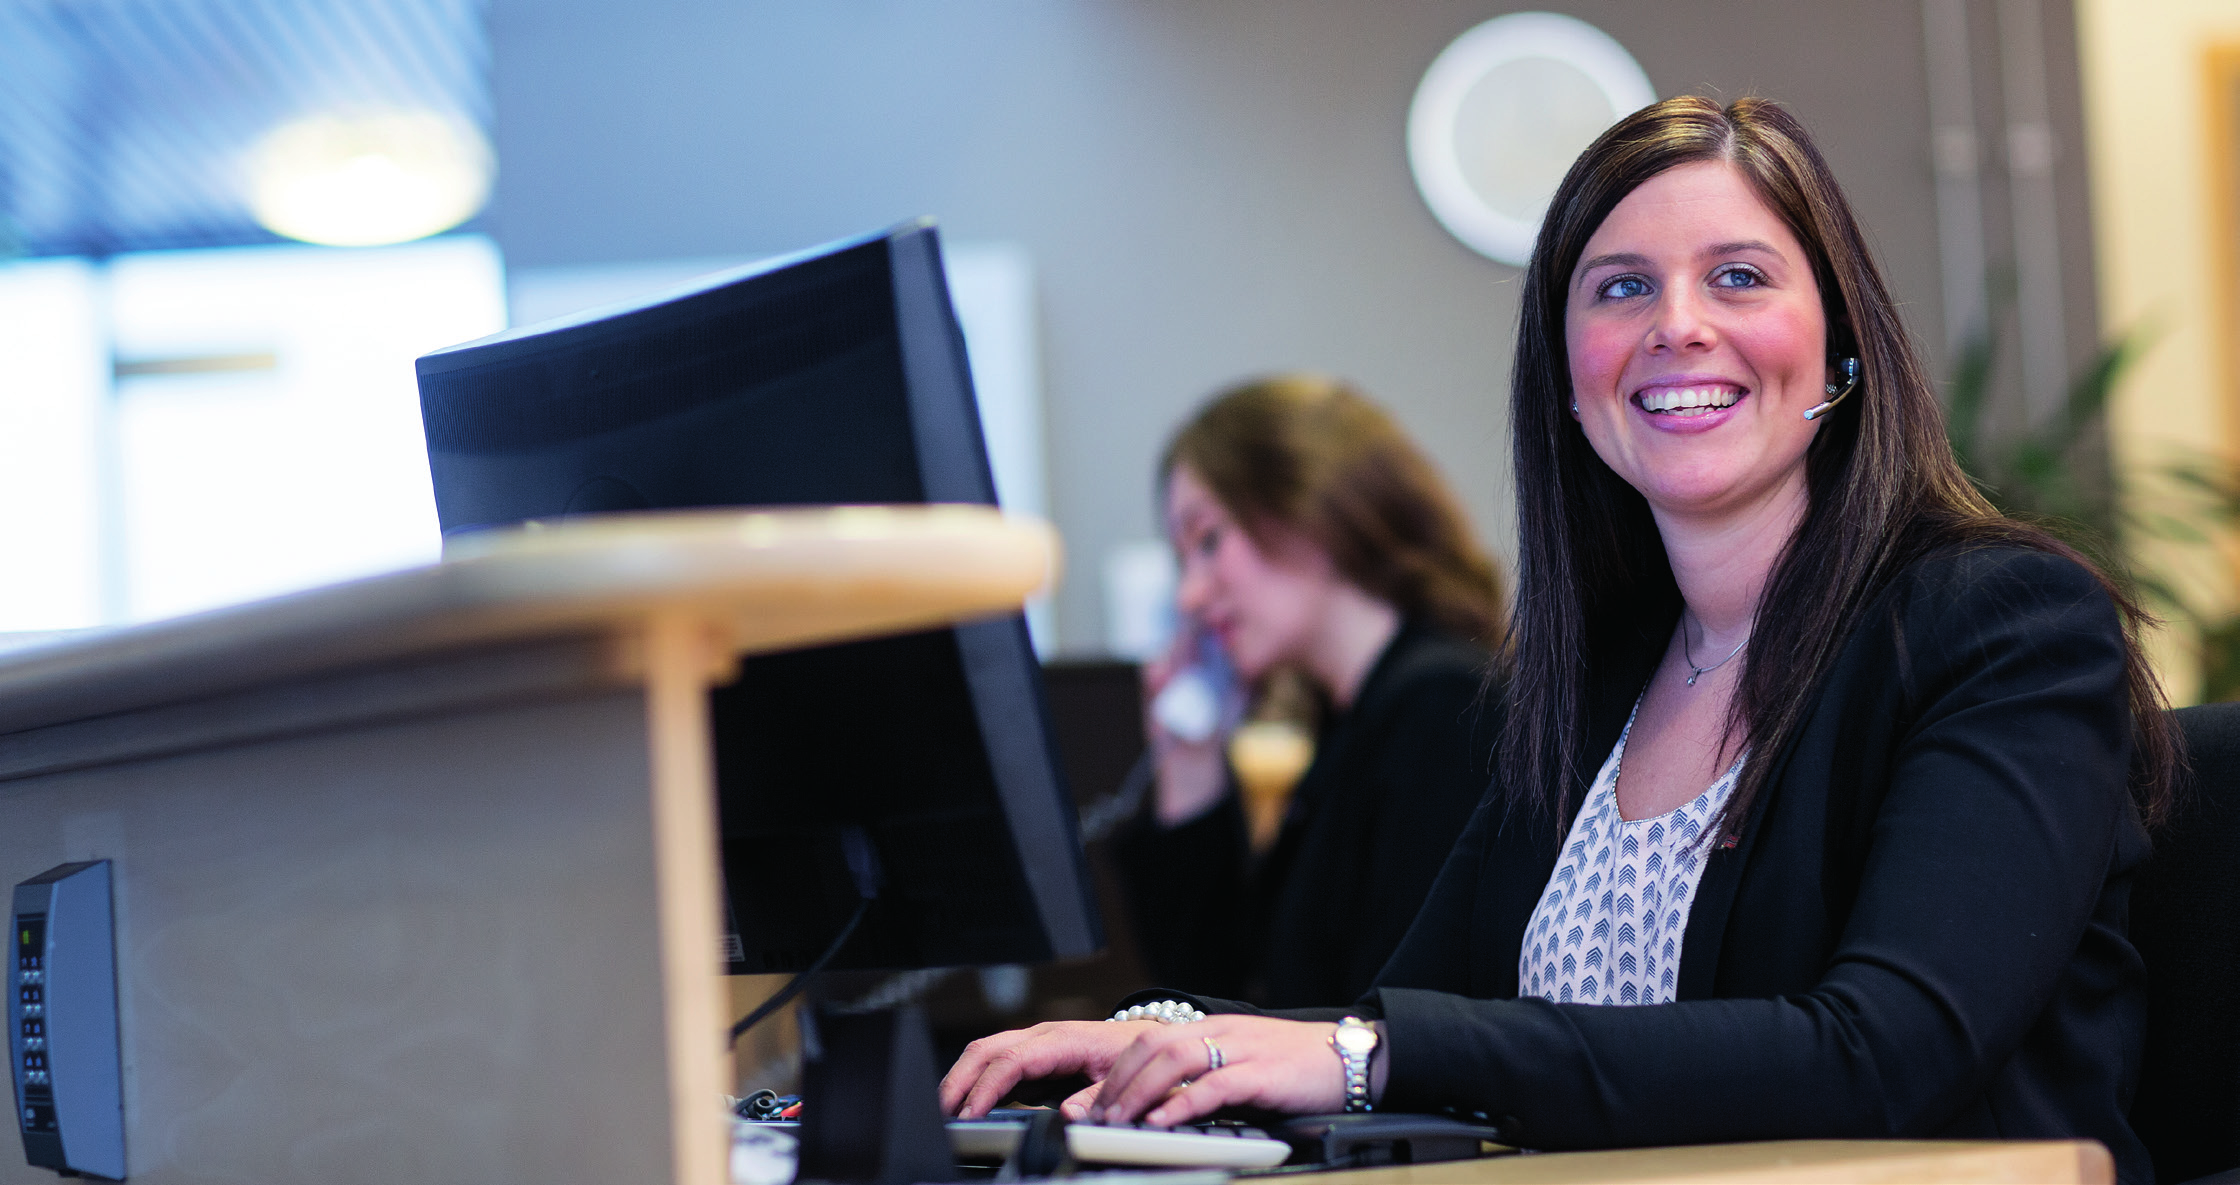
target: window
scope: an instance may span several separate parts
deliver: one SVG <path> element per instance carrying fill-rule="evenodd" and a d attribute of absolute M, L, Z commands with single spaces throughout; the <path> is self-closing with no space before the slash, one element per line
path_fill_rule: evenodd
<path fill-rule="evenodd" d="M 440 545 L 419 420 L 413 358 L 432 349 L 496 332 L 504 326 L 504 289 L 497 251 L 483 238 L 461 237 L 379 249 L 263 247 L 123 255 L 108 261 L 50 260 L 0 267 L 0 552 L 12 574 L 0 587 L 0 630 L 57 629 L 169 616 L 436 559 Z"/>

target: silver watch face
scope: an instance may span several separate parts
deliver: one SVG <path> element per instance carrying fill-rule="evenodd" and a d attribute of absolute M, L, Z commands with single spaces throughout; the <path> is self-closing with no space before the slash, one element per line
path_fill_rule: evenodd
<path fill-rule="evenodd" d="M 1352 1054 L 1367 1054 L 1373 1051 L 1379 1041 L 1375 1028 L 1365 1025 L 1340 1025 L 1335 1034 L 1334 1040 L 1341 1051 Z"/>

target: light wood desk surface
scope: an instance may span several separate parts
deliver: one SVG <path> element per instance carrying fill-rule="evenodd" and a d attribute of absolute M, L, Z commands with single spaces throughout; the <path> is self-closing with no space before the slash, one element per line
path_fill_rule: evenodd
<path fill-rule="evenodd" d="M 1477 1161 L 1381 1168 L 1314 1176 L 1311 1180 L 1339 1185 L 1428 1185 L 1453 1182 L 1471 1185 L 1694 1185 L 1698 1183 L 1849 1185 L 1916 1183 L 2032 1183 L 2036 1185 L 2108 1185 L 2115 1179 L 2108 1151 L 2096 1141 L 1824 1141 L 1793 1141 L 1507 1156 Z"/>
<path fill-rule="evenodd" d="M 976 506 L 866 506 L 795 510 L 679 512 L 588 517 L 540 530 L 503 530 L 447 542 L 445 560 L 241 605 L 117 629 L 86 631 L 0 655 L 0 735 L 252 686 L 475 647 L 501 646 L 529 639 L 628 632 L 655 618 L 688 619 L 715 633 L 710 639 L 724 655 L 773 650 L 923 628 L 1016 609 L 1027 597 L 1054 582 L 1059 558 L 1055 534 L 1043 523 Z"/>

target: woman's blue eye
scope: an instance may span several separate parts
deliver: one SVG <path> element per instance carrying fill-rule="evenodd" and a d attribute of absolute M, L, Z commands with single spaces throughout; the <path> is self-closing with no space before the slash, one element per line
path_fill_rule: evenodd
<path fill-rule="evenodd" d="M 1650 291 L 1647 281 L 1640 276 L 1627 275 L 1616 277 L 1606 282 L 1598 288 L 1597 296 L 1606 299 L 1625 299 L 1645 295 Z"/>
<path fill-rule="evenodd" d="M 1762 283 L 1762 277 L 1751 268 L 1735 267 L 1719 273 L 1713 279 L 1714 286 L 1733 288 L 1755 287 Z"/>

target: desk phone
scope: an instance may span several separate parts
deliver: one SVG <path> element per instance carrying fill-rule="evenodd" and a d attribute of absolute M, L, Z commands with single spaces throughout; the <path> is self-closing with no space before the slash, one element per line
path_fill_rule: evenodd
<path fill-rule="evenodd" d="M 107 860 L 64 864 L 15 886 L 11 904 L 12 957 L 9 974 L 9 1044 L 17 1119 L 28 1164 L 67 1172 L 122 1180 L 126 1176 L 110 867 Z"/>

